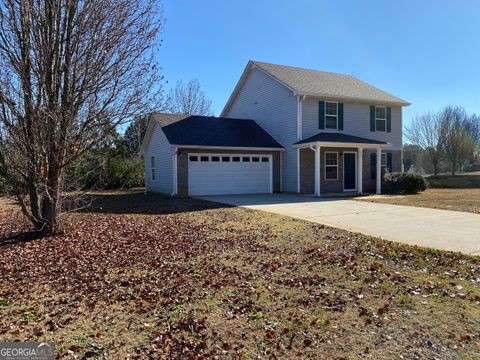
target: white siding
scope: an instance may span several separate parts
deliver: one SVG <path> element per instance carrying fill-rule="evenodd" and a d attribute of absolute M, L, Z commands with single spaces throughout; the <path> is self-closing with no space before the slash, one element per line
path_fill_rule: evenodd
<path fill-rule="evenodd" d="M 350 135 L 388 142 L 392 144 L 391 149 L 402 150 L 402 111 L 401 107 L 391 107 L 391 132 L 370 132 L 370 105 L 361 103 L 343 102 L 344 106 L 344 128 L 343 133 Z M 302 138 L 307 138 L 321 131 L 327 131 L 319 129 L 319 101 L 324 99 L 308 97 L 303 104 Z"/>
<path fill-rule="evenodd" d="M 289 89 L 259 69 L 254 68 L 247 78 L 233 103 L 224 116 L 234 118 L 253 119 L 285 147 L 285 151 L 282 156 L 282 191 L 293 192 L 297 192 L 297 160 L 296 149 L 291 146 L 297 141 L 297 99 Z"/>
<path fill-rule="evenodd" d="M 158 124 L 155 124 L 146 152 L 145 158 L 146 184 L 146 189 L 147 191 L 164 193 L 170 195 L 173 193 L 173 151 L 165 135 Z M 151 175 L 151 156 L 155 156 L 156 176 L 156 180 L 152 182 Z"/>

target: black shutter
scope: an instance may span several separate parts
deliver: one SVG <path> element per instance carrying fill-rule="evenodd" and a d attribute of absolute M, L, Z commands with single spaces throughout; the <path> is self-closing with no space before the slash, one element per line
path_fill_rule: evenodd
<path fill-rule="evenodd" d="M 389 107 L 387 107 L 386 112 L 387 112 L 386 117 L 387 115 L 386 128 L 387 132 L 391 132 L 391 108 Z"/>
<path fill-rule="evenodd" d="M 388 152 L 387 155 L 387 168 L 389 172 L 393 172 L 393 166 L 392 157 L 392 153 Z"/>
<path fill-rule="evenodd" d="M 319 101 L 319 129 L 325 129 L 325 102 L 323 101 Z"/>
<path fill-rule="evenodd" d="M 338 103 L 338 130 L 343 130 L 344 126 L 343 105 L 343 103 Z"/>

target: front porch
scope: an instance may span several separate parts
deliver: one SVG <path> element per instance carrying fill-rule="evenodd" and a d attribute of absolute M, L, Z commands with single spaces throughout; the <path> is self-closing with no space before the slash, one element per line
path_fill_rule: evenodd
<path fill-rule="evenodd" d="M 311 138 L 307 139 L 296 144 L 299 168 L 298 193 L 313 194 L 317 196 L 326 194 L 343 193 L 357 194 L 368 193 L 381 194 L 382 175 L 386 170 L 393 171 L 401 171 L 393 166 L 393 152 L 381 152 L 391 145 L 387 143 L 342 134 L 320 133 Z M 399 155 L 395 157 L 395 163 L 401 164 L 401 152 L 397 151 Z"/>

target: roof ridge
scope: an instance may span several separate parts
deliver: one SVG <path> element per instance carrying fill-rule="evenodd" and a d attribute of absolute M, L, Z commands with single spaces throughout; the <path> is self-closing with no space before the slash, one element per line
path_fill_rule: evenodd
<path fill-rule="evenodd" d="M 337 72 L 320 70 L 302 67 L 296 66 L 287 65 L 265 62 L 254 60 L 249 60 L 253 63 L 258 65 L 259 64 L 265 64 L 269 65 L 278 66 L 295 69 L 302 70 L 313 71 L 321 73 L 331 74 L 345 76 L 354 78 L 360 81 L 363 81 L 359 79 L 353 76 L 353 75 L 342 73 Z"/>

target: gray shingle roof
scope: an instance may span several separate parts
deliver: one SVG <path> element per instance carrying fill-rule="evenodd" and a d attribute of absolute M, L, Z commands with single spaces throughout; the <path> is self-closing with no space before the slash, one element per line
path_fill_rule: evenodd
<path fill-rule="evenodd" d="M 406 106 L 411 104 L 404 100 L 387 93 L 368 84 L 352 76 L 329 72 L 320 71 L 256 61 L 251 62 L 298 93 L 315 96 L 322 96 L 334 98 L 370 101 Z"/>
<path fill-rule="evenodd" d="M 190 116 L 182 120 L 175 122 L 162 128 L 170 144 L 180 146 L 200 146 L 223 147 L 265 148 L 270 148 L 283 149 L 282 145 L 278 142 L 253 120 L 199 116 Z"/>

